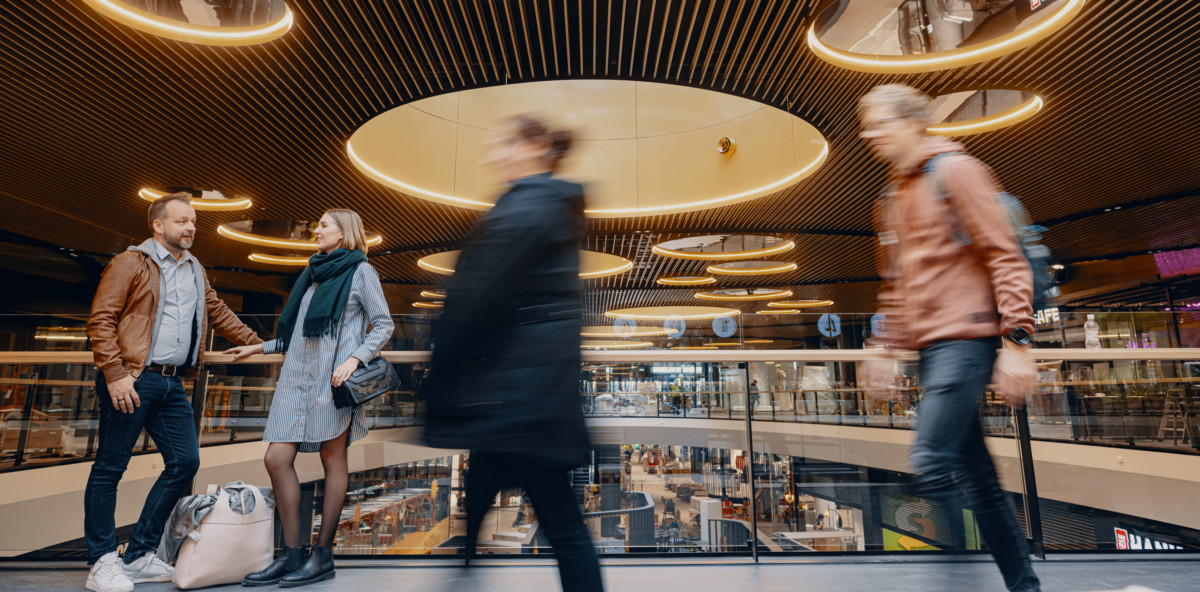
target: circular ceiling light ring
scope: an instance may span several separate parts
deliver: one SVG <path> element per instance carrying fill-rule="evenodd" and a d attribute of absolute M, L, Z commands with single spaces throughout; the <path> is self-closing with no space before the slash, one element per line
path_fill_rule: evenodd
<path fill-rule="evenodd" d="M 226 224 L 222 224 L 217 227 L 218 234 L 233 240 L 251 244 L 276 248 L 312 250 L 320 250 L 316 241 L 312 241 L 278 238 L 235 229 L 230 227 L 236 225 L 248 226 L 252 221 L 242 221 Z M 383 237 L 377 233 L 367 232 L 366 242 L 368 246 L 375 246 L 383 242 Z"/>
<path fill-rule="evenodd" d="M 739 262 L 715 264 L 708 266 L 706 271 L 709 273 L 725 275 L 762 275 L 784 273 L 796 270 L 799 266 L 795 263 L 776 261 L 744 261 Z"/>
<path fill-rule="evenodd" d="M 673 332 L 662 327 L 644 326 L 622 327 L 619 331 L 617 327 L 610 325 L 599 325 L 597 326 L 586 326 L 582 328 L 581 336 L 586 337 L 620 337 L 624 338 L 639 337 L 664 336 L 671 334 Z"/>
<path fill-rule="evenodd" d="M 584 279 L 593 279 L 621 274 L 633 268 L 633 261 L 614 255 L 592 251 L 580 250 L 580 269 L 579 278 Z M 416 262 L 419 267 L 428 271 L 442 275 L 453 275 L 457 261 L 461 251 L 456 250 L 437 253 L 423 257 Z"/>
<path fill-rule="evenodd" d="M 740 310 L 720 307 L 692 306 L 661 306 L 657 307 L 643 307 L 611 310 L 604 313 L 608 318 L 624 318 L 636 320 L 646 320 L 663 321 L 675 319 L 688 320 L 704 320 L 730 316 L 736 316 L 740 314 Z"/>
<path fill-rule="evenodd" d="M 756 311 L 756 314 L 788 315 L 801 314 L 801 311 L 797 309 L 764 309 Z"/>
<path fill-rule="evenodd" d="M 776 301 L 767 303 L 767 307 L 793 309 L 813 308 L 830 306 L 835 303 L 831 300 L 794 300 L 790 301 Z"/>
<path fill-rule="evenodd" d="M 774 343 L 774 340 L 768 339 L 744 339 L 743 343 L 752 345 L 757 344 L 765 344 Z"/>
<path fill-rule="evenodd" d="M 310 260 L 310 256 L 280 256 L 257 253 L 251 253 L 248 257 L 248 259 L 257 263 L 286 266 L 307 266 Z"/>
<path fill-rule="evenodd" d="M 950 137 L 960 137 L 988 132 L 1016 125 L 1031 118 L 1041 111 L 1045 104 L 1041 97 L 1035 95 L 1016 106 L 994 114 L 967 120 L 941 123 L 927 127 L 928 134 Z"/>
<path fill-rule="evenodd" d="M 444 307 L 444 304 L 439 302 L 415 301 L 411 303 L 413 306 L 418 308 L 433 309 L 440 309 Z"/>
<path fill-rule="evenodd" d="M 606 349 L 632 349 L 652 347 L 654 343 L 643 341 L 598 340 L 585 340 L 581 342 L 581 349 L 595 349 L 599 350 Z"/>
<path fill-rule="evenodd" d="M 437 299 L 446 299 L 446 290 L 422 290 L 419 295 L 424 298 Z"/>
<path fill-rule="evenodd" d="M 716 346 L 708 345 L 702 346 L 677 346 L 670 348 L 673 350 L 715 350 L 720 349 Z"/>
<path fill-rule="evenodd" d="M 826 45 L 817 35 L 817 22 L 808 28 L 808 46 L 819 58 L 836 66 L 858 72 L 869 72 L 875 74 L 916 74 L 962 67 L 996 58 L 1030 46 L 1048 37 L 1071 22 L 1083 9 L 1084 0 L 1067 0 L 1064 4 L 1052 14 L 1023 29 L 1016 30 L 987 41 L 956 49 L 931 53 L 910 55 L 877 55 L 851 52 Z"/>
<path fill-rule="evenodd" d="M 707 285 L 717 282 L 716 278 L 708 276 L 677 276 L 673 277 L 660 277 L 655 282 L 661 285 L 681 286 Z"/>
<path fill-rule="evenodd" d="M 754 235 L 713 235 L 671 240 L 652 246 L 652 252 L 665 257 L 688 260 L 725 261 L 760 258 L 785 253 L 795 248 L 795 242 L 774 236 Z M 715 246 L 723 247 L 727 245 L 734 245 L 740 248 L 726 251 L 710 251 L 704 250 Z M 743 248 L 747 243 L 763 243 L 763 247 Z"/>
<path fill-rule="evenodd" d="M 695 297 L 700 299 L 711 300 L 734 301 L 767 300 L 790 297 L 793 293 L 791 290 L 780 290 L 760 288 L 752 288 L 750 289 L 728 289 L 696 292 Z"/>
<path fill-rule="evenodd" d="M 217 211 L 232 211 L 248 209 L 252 206 L 252 201 L 247 198 L 220 199 L 198 198 L 192 197 L 189 202 L 196 210 Z M 139 197 L 148 202 L 153 202 L 159 198 L 170 195 L 170 193 L 149 188 L 141 188 L 138 193 Z"/>
<path fill-rule="evenodd" d="M 99 13 L 121 24 L 143 32 L 170 39 L 196 44 L 220 46 L 244 46 L 261 44 L 280 38 L 292 28 L 295 18 L 290 8 L 284 3 L 284 13 L 279 19 L 262 25 L 230 27 L 199 25 L 159 16 L 153 13 L 135 8 L 119 0 L 83 0 Z"/>

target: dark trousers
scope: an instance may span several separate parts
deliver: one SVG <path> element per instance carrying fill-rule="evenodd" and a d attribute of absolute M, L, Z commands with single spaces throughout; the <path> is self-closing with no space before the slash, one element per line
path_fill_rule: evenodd
<path fill-rule="evenodd" d="M 999 340 L 992 338 L 982 339 L 938 342 L 920 351 L 922 387 L 925 391 L 918 408 L 917 432 L 910 459 L 914 469 L 918 474 L 918 492 L 923 496 L 943 502 L 952 518 L 952 524 L 962 524 L 962 509 L 964 502 L 972 511 L 981 534 L 1003 575 L 1007 589 L 1016 592 L 1037 592 L 1041 584 L 1032 569 L 1027 543 L 1007 494 L 1001 489 L 993 461 L 986 448 L 979 416 L 980 403 L 992 375 Z"/>
<path fill-rule="evenodd" d="M 198 441 L 190 402 L 179 378 L 170 378 L 146 372 L 139 376 L 134 386 L 141 403 L 131 415 L 115 409 L 102 374 L 96 380 L 100 411 L 97 450 L 85 491 L 85 538 L 88 549 L 88 562 L 92 563 L 118 547 L 115 531 L 115 513 L 118 484 L 124 474 L 143 428 L 151 436 L 164 460 L 164 469 L 150 490 L 124 554 L 128 562 L 158 548 L 166 520 L 179 498 L 190 492 L 191 482 L 199 467 Z"/>
<path fill-rule="evenodd" d="M 598 558 L 569 484 L 566 471 L 529 465 L 517 458 L 471 451 L 466 484 L 467 530 L 467 552 L 469 557 L 474 554 L 480 526 L 496 495 L 502 488 L 521 487 L 530 498 L 540 526 L 551 542 L 558 562 L 561 584 L 564 592 L 604 592 Z"/>

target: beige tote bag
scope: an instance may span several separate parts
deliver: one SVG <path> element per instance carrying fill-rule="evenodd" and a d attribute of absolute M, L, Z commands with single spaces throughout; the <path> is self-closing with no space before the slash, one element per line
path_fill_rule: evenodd
<path fill-rule="evenodd" d="M 218 500 L 212 510 L 189 534 L 180 547 L 172 581 L 180 589 L 191 589 L 219 585 L 240 583 L 246 575 L 265 569 L 272 562 L 274 549 L 273 512 L 257 487 L 250 487 L 255 499 L 254 509 L 243 516 L 229 507 L 230 498 L 224 489 L 211 484 L 208 491 L 219 490 Z"/>

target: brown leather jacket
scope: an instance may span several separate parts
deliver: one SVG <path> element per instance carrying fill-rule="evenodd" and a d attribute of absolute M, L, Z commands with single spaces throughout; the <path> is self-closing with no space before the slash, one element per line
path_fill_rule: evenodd
<path fill-rule="evenodd" d="M 152 333 L 156 317 L 160 284 L 158 265 L 143 251 L 133 248 L 114 257 L 103 273 L 92 306 L 87 325 L 87 334 L 91 340 L 95 366 L 103 372 L 106 382 L 111 383 L 126 376 L 137 377 L 142 371 L 149 355 L 152 342 Z M 202 340 L 197 353 L 197 365 L 203 361 L 203 337 L 207 335 L 210 323 L 223 336 L 240 345 L 256 344 L 263 342 L 251 329 L 241 322 L 217 295 L 210 285 L 203 267 L 199 266 L 204 277 L 206 313 L 203 318 L 199 335 Z"/>
<path fill-rule="evenodd" d="M 932 183 L 922 174 L 925 163 L 936 154 L 964 151 L 962 145 L 940 137 L 927 137 L 921 145 L 921 160 L 911 168 L 890 171 L 891 190 L 877 202 L 875 216 L 880 242 L 878 264 L 884 283 L 879 295 L 880 313 L 885 315 L 886 336 L 873 336 L 872 344 L 919 350 L 941 340 L 959 340 L 1004 335 L 1018 327 L 1034 332 L 1032 304 L 1032 272 L 1019 247 L 1008 214 L 993 197 L 1002 190 L 985 164 L 963 153 L 937 160 L 937 173 L 948 196 L 945 202 L 938 201 Z M 952 216 L 950 207 L 971 239 L 971 244 L 962 246 L 952 238 Z"/>

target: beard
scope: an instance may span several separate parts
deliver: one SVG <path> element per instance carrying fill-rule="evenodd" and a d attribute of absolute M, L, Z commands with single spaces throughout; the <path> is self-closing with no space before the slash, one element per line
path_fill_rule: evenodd
<path fill-rule="evenodd" d="M 181 251 L 189 249 L 192 245 L 194 241 L 194 235 L 185 236 L 182 234 L 164 234 L 164 241 L 168 246 Z"/>

